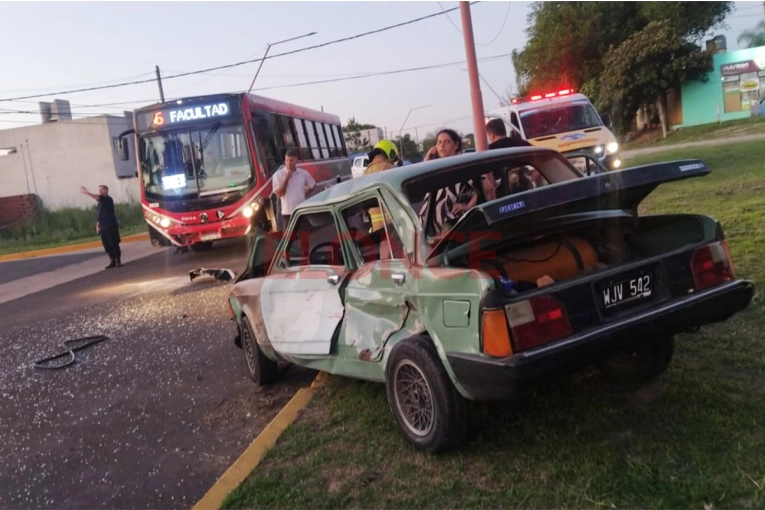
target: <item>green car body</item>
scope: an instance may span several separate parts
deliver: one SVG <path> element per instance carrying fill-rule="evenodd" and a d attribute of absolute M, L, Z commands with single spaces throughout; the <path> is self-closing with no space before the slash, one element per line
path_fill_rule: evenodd
<path fill-rule="evenodd" d="M 302 203 L 293 213 L 285 234 L 257 232 L 246 271 L 237 279 L 228 299 L 239 334 L 235 342 L 243 348 L 250 376 L 263 385 L 276 380 L 275 362 L 287 362 L 336 375 L 385 383 L 391 408 L 401 429 L 418 447 L 435 452 L 454 446 L 464 435 L 464 400 L 506 399 L 513 395 L 518 383 L 540 378 L 554 369 L 577 367 L 638 343 L 637 333 L 667 340 L 653 346 L 639 376 L 648 379 L 662 373 L 671 358 L 672 334 L 726 319 L 747 306 L 754 292 L 751 282 L 736 279 L 724 268 L 708 288 L 699 285 L 698 262 L 711 249 L 720 254 L 724 244 L 722 229 L 714 219 L 694 214 L 642 218 L 647 233 L 630 233 L 641 256 L 546 285 L 503 287 L 509 279 L 488 272 L 481 262 L 503 243 L 530 244 L 532 239 L 594 225 L 629 225 L 637 223 L 637 206 L 659 183 L 708 174 L 708 168 L 696 159 L 584 176 L 556 151 L 542 148 L 515 148 L 468 154 L 392 169 L 337 184 Z M 456 182 L 492 182 L 480 176 L 494 174 L 497 198 L 487 197 L 484 185 L 473 187 L 480 200 L 452 226 L 445 239 L 434 242 L 431 229 L 436 188 Z M 639 304 L 606 311 L 594 286 L 630 271 L 642 271 L 630 284 L 649 282 L 653 291 L 636 295 Z M 535 168 L 545 179 L 542 186 L 517 193 L 507 193 L 508 168 Z M 555 333 L 555 338 L 520 349 L 518 313 L 532 313 L 538 334 Z M 434 411 L 425 425 L 408 422 L 405 415 L 414 400 Z M 421 379 L 404 406 L 398 392 L 397 376 Z M 551 315 L 551 329 L 541 323 L 540 303 L 559 303 Z"/>

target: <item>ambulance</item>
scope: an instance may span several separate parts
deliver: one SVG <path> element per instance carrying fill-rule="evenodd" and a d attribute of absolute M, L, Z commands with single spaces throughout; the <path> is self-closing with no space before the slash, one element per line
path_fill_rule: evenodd
<path fill-rule="evenodd" d="M 606 113 L 601 117 L 587 97 L 570 89 L 562 90 L 513 99 L 510 105 L 488 112 L 487 121 L 493 118 L 501 118 L 508 128 L 508 136 L 525 139 L 533 145 L 551 148 L 560 152 L 578 167 L 587 165 L 585 158 L 577 158 L 577 154 L 588 155 L 595 158 L 608 170 L 618 170 L 622 165 L 618 144 L 615 136 L 609 128 L 610 119 Z"/>

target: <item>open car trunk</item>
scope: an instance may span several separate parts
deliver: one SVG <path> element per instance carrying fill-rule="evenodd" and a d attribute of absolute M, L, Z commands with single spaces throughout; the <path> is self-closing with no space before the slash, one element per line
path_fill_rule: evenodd
<path fill-rule="evenodd" d="M 478 268 L 494 277 L 512 281 L 515 290 L 522 291 L 621 265 L 651 258 L 715 238 L 717 223 L 702 216 L 682 215 L 638 217 L 637 210 L 640 203 L 659 185 L 666 182 L 706 175 L 710 170 L 699 160 L 687 160 L 638 167 L 586 177 L 505 197 L 475 207 L 467 213 L 431 252 L 426 263 L 430 266 L 452 266 Z"/>

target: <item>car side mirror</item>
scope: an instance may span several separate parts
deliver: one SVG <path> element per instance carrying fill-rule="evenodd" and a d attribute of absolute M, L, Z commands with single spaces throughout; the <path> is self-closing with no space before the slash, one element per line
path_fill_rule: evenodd
<path fill-rule="evenodd" d="M 610 129 L 612 128 L 612 119 L 609 113 L 607 112 L 600 112 L 599 114 L 604 125 Z"/>
<path fill-rule="evenodd" d="M 120 161 L 129 161 L 128 144 L 126 138 L 117 138 L 117 149 Z"/>

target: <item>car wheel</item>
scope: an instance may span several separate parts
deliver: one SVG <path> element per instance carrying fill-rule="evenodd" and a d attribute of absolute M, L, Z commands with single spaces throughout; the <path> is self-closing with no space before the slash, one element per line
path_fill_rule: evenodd
<path fill-rule="evenodd" d="M 258 345 L 253 332 L 246 317 L 241 317 L 244 327 L 240 328 L 240 335 L 243 352 L 249 377 L 258 385 L 269 385 L 276 381 L 278 377 L 278 364 L 265 356 Z"/>
<path fill-rule="evenodd" d="M 213 244 L 212 242 L 208 241 L 206 242 L 201 242 L 195 243 L 190 245 L 191 250 L 195 252 L 202 252 L 210 250 Z"/>
<path fill-rule="evenodd" d="M 464 399 L 456 390 L 446 372 L 429 339 L 422 337 L 414 337 L 398 343 L 392 350 L 386 371 L 386 391 L 390 408 L 399 427 L 410 441 L 419 449 L 435 453 L 447 450 L 455 446 L 464 439 L 466 431 L 466 408 Z"/>
<path fill-rule="evenodd" d="M 661 336 L 655 339 L 648 340 L 636 347 L 628 349 L 610 356 L 599 363 L 598 367 L 606 380 L 618 384 L 632 386 L 642 386 L 654 380 L 668 369 L 672 359 L 674 350 L 674 340 L 672 336 Z"/>

